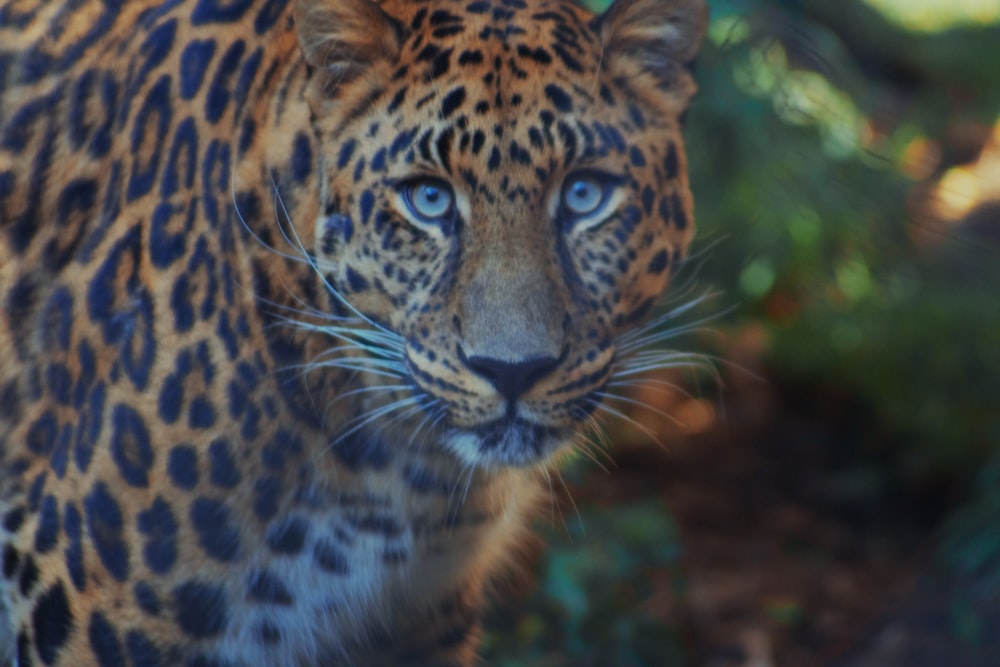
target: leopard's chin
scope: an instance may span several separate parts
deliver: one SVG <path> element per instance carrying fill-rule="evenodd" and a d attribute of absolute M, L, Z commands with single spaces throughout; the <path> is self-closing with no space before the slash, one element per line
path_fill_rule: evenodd
<path fill-rule="evenodd" d="M 572 442 L 576 431 L 571 428 L 546 426 L 531 422 L 519 417 L 506 416 L 473 428 L 450 428 L 444 432 L 444 444 L 467 464 L 482 468 L 514 467 L 525 468 L 544 464 L 551 459 L 552 455 Z"/>

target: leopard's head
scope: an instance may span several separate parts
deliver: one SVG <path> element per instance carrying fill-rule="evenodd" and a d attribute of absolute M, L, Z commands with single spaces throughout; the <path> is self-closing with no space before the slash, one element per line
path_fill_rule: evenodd
<path fill-rule="evenodd" d="M 357 363 L 368 371 L 369 383 L 396 385 L 381 392 L 382 408 L 422 409 L 426 428 L 440 432 L 444 445 L 466 463 L 482 467 L 534 465 L 573 439 L 590 417 L 615 370 L 621 338 L 650 311 L 693 237 L 693 220 L 680 121 L 696 88 L 690 70 L 708 21 L 701 0 L 617 0 L 605 14 L 594 16 L 567 0 L 337 0 L 303 2 L 296 17 L 300 42 L 311 70 L 308 98 L 321 155 L 321 214 L 316 223 L 316 261 L 329 285 L 348 305 L 346 315 L 369 319 L 369 330 L 356 334 L 379 362 Z"/>

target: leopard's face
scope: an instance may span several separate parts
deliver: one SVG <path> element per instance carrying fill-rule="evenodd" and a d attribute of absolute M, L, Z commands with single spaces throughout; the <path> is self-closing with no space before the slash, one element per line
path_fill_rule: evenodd
<path fill-rule="evenodd" d="M 370 40 L 324 49 L 321 35 L 302 41 L 316 67 L 309 97 L 322 156 L 322 213 L 316 223 L 315 261 L 331 288 L 354 310 L 393 335 L 381 347 L 390 381 L 378 373 L 368 374 L 371 385 L 388 385 L 378 401 L 424 411 L 423 423 L 443 436 L 444 445 L 468 464 L 525 466 L 544 460 L 585 428 L 605 386 L 615 374 L 621 336 L 636 326 L 666 287 L 672 267 L 684 256 L 694 230 L 679 120 L 695 87 L 687 71 L 706 22 L 699 2 L 662 3 L 662 13 L 649 12 L 650 2 L 619 2 L 606 16 L 594 18 L 568 2 L 480 2 L 427 12 L 423 3 L 385 1 L 370 17 L 341 17 L 370 23 Z"/>

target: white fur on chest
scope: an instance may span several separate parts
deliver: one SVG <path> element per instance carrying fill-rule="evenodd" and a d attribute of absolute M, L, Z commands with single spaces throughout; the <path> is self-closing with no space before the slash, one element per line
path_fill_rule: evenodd
<path fill-rule="evenodd" d="M 421 618 L 448 594 L 465 585 L 477 585 L 508 556 L 511 540 L 521 533 L 524 511 L 531 505 L 533 484 L 521 479 L 512 488 L 488 489 L 486 498 L 477 492 L 463 498 L 458 512 L 447 503 L 402 490 L 397 482 L 367 494 L 367 502 L 341 502 L 321 511 L 293 513 L 274 524 L 279 529 L 301 517 L 308 527 L 301 539 L 276 551 L 272 539 L 259 546 L 243 568 L 242 580 L 231 580 L 230 622 L 219 656 L 252 667 L 290 666 L 320 664 L 345 656 L 377 637 L 393 637 L 399 623 Z"/>

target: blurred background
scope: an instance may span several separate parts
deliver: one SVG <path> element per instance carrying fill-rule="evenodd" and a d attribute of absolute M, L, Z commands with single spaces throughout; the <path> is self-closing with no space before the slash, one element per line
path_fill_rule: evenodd
<path fill-rule="evenodd" d="M 553 505 L 539 522 L 540 545 L 526 547 L 525 568 L 499 583 L 484 645 L 486 663 L 493 666 L 922 667 L 1000 666 L 1000 0 L 710 0 L 713 20 L 697 72 L 701 88 L 685 128 L 700 236 L 662 311 L 682 310 L 666 322 L 669 349 L 703 355 L 700 365 L 640 376 L 612 406 L 628 418 L 606 421 L 610 446 L 598 443 L 551 480 Z"/>

